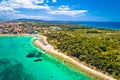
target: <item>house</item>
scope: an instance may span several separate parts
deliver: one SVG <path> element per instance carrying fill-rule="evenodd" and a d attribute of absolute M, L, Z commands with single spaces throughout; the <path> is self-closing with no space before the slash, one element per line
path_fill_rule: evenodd
<path fill-rule="evenodd" d="M 18 32 L 17 31 L 13 31 L 13 34 L 18 34 Z"/>
<path fill-rule="evenodd" d="M 27 33 L 31 34 L 34 33 L 34 30 L 26 30 L 26 34 Z"/>
<path fill-rule="evenodd" d="M 2 34 L 4 30 L 2 29 L 0 29 L 0 34 Z"/>
<path fill-rule="evenodd" d="M 54 30 L 61 30 L 61 28 L 57 27 L 55 27 Z"/>
<path fill-rule="evenodd" d="M 34 31 L 34 34 L 38 34 L 38 31 Z"/>
<path fill-rule="evenodd" d="M 7 31 L 3 31 L 2 34 L 6 34 L 10 33 L 6 30 Z"/>
<path fill-rule="evenodd" d="M 57 27 L 52 27 L 51 26 L 52 30 L 57 30 L 55 31 L 60 30 L 61 30 L 61 28 L 56 26 Z"/>

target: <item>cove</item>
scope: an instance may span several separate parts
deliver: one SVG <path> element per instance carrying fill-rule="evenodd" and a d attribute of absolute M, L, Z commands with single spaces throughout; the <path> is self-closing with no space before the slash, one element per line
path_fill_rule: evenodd
<path fill-rule="evenodd" d="M 91 78 L 86 75 L 82 72 L 78 72 L 78 71 L 70 67 L 58 60 L 52 56 L 46 53 L 42 50 L 32 44 L 34 37 L 28 36 L 13 36 L 9 37 L 7 36 L 4 36 L 0 37 L 0 80 L 91 80 Z"/>

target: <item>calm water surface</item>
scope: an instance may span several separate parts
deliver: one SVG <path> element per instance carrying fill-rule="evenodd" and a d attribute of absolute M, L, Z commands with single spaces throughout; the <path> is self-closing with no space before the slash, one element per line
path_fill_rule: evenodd
<path fill-rule="evenodd" d="M 81 72 L 81 74 L 79 71 L 79 73 L 75 70 L 69 67 L 63 63 L 59 61 L 53 57 L 47 54 L 43 51 L 36 47 L 32 44 L 33 38 L 34 37 L 0 37 L 0 80 L 90 80 L 90 78 L 85 75 Z"/>

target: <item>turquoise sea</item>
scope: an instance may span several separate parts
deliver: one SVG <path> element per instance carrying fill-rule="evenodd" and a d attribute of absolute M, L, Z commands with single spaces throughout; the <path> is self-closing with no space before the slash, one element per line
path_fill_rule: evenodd
<path fill-rule="evenodd" d="M 82 72 L 78 72 L 74 69 L 67 66 L 67 65 L 60 61 L 50 55 L 45 53 L 45 52 L 38 48 L 33 45 L 32 43 L 34 39 L 33 37 L 27 36 L 21 36 L 7 37 L 3 36 L 5 37 L 0 37 L 0 80 L 92 80 Z"/>

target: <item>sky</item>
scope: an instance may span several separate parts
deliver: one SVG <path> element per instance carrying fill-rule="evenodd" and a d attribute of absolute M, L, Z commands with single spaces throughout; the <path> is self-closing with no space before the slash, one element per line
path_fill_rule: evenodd
<path fill-rule="evenodd" d="M 46 20 L 50 20 L 67 21 L 115 21 L 120 22 L 120 0 L 0 0 L 0 19 L 16 19 L 25 18 L 29 19 Z"/>

